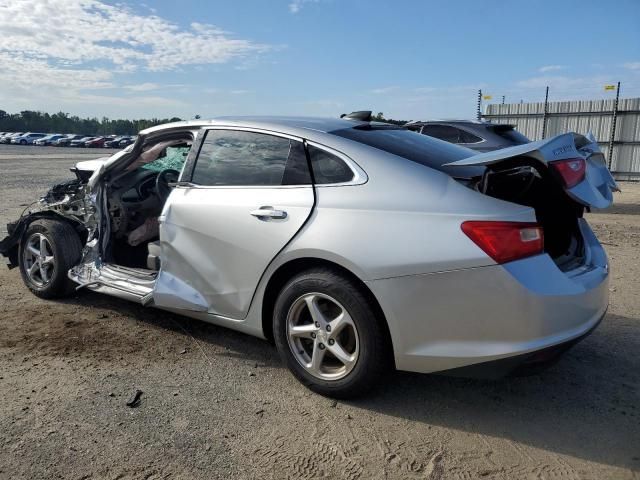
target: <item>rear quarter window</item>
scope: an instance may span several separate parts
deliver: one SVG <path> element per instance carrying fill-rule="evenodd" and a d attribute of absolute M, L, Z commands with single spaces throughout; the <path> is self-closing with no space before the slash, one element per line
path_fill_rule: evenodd
<path fill-rule="evenodd" d="M 342 159 L 324 150 L 310 145 L 308 148 L 315 182 L 317 184 L 330 184 L 345 183 L 353 180 L 354 176 L 353 172 Z"/>

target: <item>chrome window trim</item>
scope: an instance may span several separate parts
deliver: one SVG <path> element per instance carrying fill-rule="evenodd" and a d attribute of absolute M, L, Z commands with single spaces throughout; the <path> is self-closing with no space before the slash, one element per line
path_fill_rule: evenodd
<path fill-rule="evenodd" d="M 474 136 L 480 138 L 480 141 L 474 142 L 463 142 L 457 144 L 459 145 L 475 145 L 487 142 L 486 138 L 482 137 L 481 137 L 475 133 L 458 126 L 454 127 L 457 128 L 462 131 Z"/>
<path fill-rule="evenodd" d="M 347 182 L 334 183 L 330 184 L 270 185 L 200 185 L 191 183 L 188 185 L 178 185 L 174 188 L 221 189 L 269 189 L 280 188 L 284 189 L 299 188 L 313 188 L 343 186 L 360 185 L 366 183 L 368 179 L 367 175 L 356 162 L 343 153 L 325 145 L 312 141 L 307 140 L 301 137 L 271 130 L 252 127 L 246 127 L 219 125 L 212 125 L 201 129 L 204 133 L 203 139 L 198 147 L 198 157 L 202 146 L 206 140 L 206 134 L 211 130 L 223 130 L 242 131 L 265 134 L 297 141 L 318 148 L 338 157 L 351 169 L 354 175 L 353 179 Z M 192 167 L 192 173 L 195 168 L 197 161 L 197 156 Z"/>
<path fill-rule="evenodd" d="M 211 130 L 225 130 L 244 131 L 249 132 L 266 134 L 270 135 L 294 140 L 302 142 L 304 141 L 304 138 L 271 130 L 259 128 L 251 127 L 232 126 L 220 125 L 213 125 L 204 127 L 203 129 L 206 133 Z"/>
<path fill-rule="evenodd" d="M 463 142 L 455 144 L 457 145 L 475 145 L 483 143 L 484 143 L 488 140 L 480 138 L 482 139 L 481 140 L 477 142 Z"/>

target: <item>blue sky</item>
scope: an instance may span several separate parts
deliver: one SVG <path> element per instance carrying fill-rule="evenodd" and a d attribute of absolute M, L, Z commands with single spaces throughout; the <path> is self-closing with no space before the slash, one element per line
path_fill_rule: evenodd
<path fill-rule="evenodd" d="M 69 112 L 73 114 L 131 118 L 180 116 L 184 118 L 242 114 L 271 114 L 334 115 L 358 109 L 371 109 L 393 118 L 414 119 L 474 116 L 478 87 L 499 102 L 504 94 L 507 102 L 542 101 L 546 84 L 550 86 L 550 100 L 601 98 L 614 95 L 603 90 L 605 84 L 622 81 L 622 96 L 640 96 L 640 0 L 600 1 L 478 1 L 274 0 L 105 2 L 98 0 L 0 0 L 0 93 L 0 108 L 10 112 L 26 109 Z"/>

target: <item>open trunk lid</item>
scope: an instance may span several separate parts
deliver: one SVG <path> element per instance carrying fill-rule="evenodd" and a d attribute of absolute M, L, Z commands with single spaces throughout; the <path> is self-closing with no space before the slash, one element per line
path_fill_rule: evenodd
<path fill-rule="evenodd" d="M 597 143 L 591 134 L 585 136 L 575 133 L 566 133 L 547 139 L 494 151 L 479 154 L 460 160 L 445 164 L 445 166 L 460 167 L 479 166 L 494 167 L 521 158 L 531 159 L 541 163 L 546 167 L 553 167 L 562 161 L 578 160 L 577 165 L 581 165 L 580 160 L 584 162 L 584 175 L 577 183 L 564 187 L 565 192 L 578 203 L 586 207 L 592 207 L 601 209 L 609 207 L 613 200 L 612 191 L 619 191 L 616 183 L 606 165 L 605 159 Z M 562 184 L 563 180 L 558 172 L 552 172 Z"/>

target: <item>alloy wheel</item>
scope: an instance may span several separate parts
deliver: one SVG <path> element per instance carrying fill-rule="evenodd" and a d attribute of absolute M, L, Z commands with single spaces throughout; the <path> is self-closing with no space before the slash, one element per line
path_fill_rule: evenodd
<path fill-rule="evenodd" d="M 313 376 L 325 380 L 338 380 L 343 378 L 351 372 L 357 363 L 359 355 L 359 339 L 356 325 L 347 310 L 335 299 L 326 294 L 316 293 L 308 293 L 295 300 L 289 310 L 287 317 L 287 337 L 290 348 L 298 362 Z"/>
<path fill-rule="evenodd" d="M 55 258 L 51 244 L 45 235 L 38 233 L 34 233 L 28 239 L 25 245 L 23 255 L 24 269 L 30 281 L 39 287 L 45 286 L 52 280 L 55 269 Z"/>

